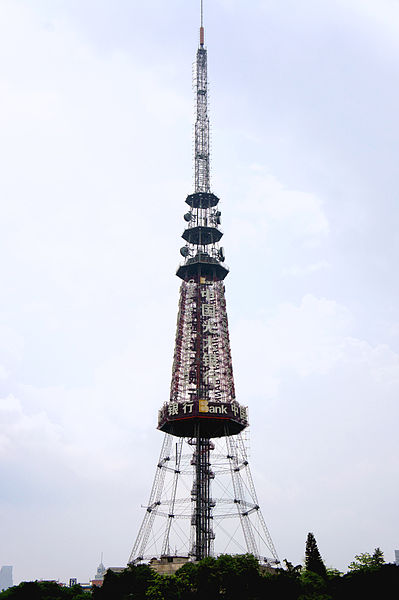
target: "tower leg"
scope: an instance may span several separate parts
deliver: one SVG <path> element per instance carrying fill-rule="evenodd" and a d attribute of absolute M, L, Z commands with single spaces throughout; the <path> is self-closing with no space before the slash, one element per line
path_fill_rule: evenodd
<path fill-rule="evenodd" d="M 146 508 L 146 512 L 129 559 L 129 564 L 142 559 L 146 548 L 149 536 L 151 532 L 154 520 L 157 513 L 157 508 L 160 507 L 166 471 L 166 466 L 170 460 L 170 451 L 173 437 L 169 434 L 165 434 L 158 463 L 148 504 Z"/>
<path fill-rule="evenodd" d="M 227 454 L 230 464 L 230 471 L 233 485 L 234 495 L 234 503 L 236 504 L 248 552 L 254 555 L 258 560 L 276 564 L 280 562 L 261 510 L 259 504 L 248 460 L 247 452 L 242 434 L 226 437 Z M 266 547 L 271 557 L 268 559 L 260 554 L 259 548 L 260 544 Z"/>
<path fill-rule="evenodd" d="M 172 522 L 175 517 L 175 513 L 176 493 L 178 484 L 179 476 L 181 472 L 180 469 L 182 452 L 183 442 L 183 438 L 180 438 L 176 444 L 176 450 L 175 461 L 174 474 L 173 478 L 171 499 L 169 505 L 168 517 L 161 554 L 162 555 L 170 554 L 170 550 L 169 539 Z"/>
<path fill-rule="evenodd" d="M 230 461 L 230 469 L 234 493 L 234 502 L 236 505 L 240 520 L 248 552 L 259 558 L 258 551 L 249 519 L 244 492 L 243 482 L 240 471 L 244 467 L 248 467 L 248 462 L 244 461 L 239 450 L 235 437 L 231 436 L 226 438 L 226 443 L 228 451 L 228 457 Z"/>

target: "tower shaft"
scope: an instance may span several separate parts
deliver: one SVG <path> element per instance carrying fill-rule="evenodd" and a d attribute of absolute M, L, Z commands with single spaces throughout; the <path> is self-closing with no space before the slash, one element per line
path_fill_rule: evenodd
<path fill-rule="evenodd" d="M 197 561 L 210 555 L 212 543 L 214 536 L 212 528 L 212 511 L 210 491 L 210 451 L 211 443 L 209 439 L 201 437 L 200 426 L 198 426 L 195 441 L 195 452 L 193 456 L 193 462 L 195 463 L 194 498 L 195 505 L 193 513 L 192 522 L 195 532 L 195 543 L 192 552 Z"/>

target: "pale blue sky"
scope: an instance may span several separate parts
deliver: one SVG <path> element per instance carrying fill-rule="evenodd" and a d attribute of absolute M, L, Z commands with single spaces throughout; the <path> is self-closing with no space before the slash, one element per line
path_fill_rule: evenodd
<path fill-rule="evenodd" d="M 149 491 L 162 437 L 155 427 L 158 407 L 168 398 L 179 282 L 175 276 L 186 195 L 192 188 L 192 66 L 198 38 L 198 1 L 1 0 L 0 7 L 0 165 L 0 257 L 2 289 L 0 304 L 0 514 L 2 525 L 0 564 L 14 564 L 15 579 L 94 577 L 101 550 L 107 566 L 127 562 Z M 262 507 L 279 555 L 295 563 L 302 561 L 307 531 L 314 531 L 326 564 L 344 569 L 355 554 L 381 547 L 390 561 L 399 544 L 397 435 L 399 379 L 398 240 L 398 138 L 399 4 L 392 0 L 251 0 L 206 0 L 205 7 L 206 42 L 208 46 L 212 129 L 212 188 L 222 198 L 223 242 L 231 272 L 226 284 L 237 398 L 250 407 L 252 467 Z"/>

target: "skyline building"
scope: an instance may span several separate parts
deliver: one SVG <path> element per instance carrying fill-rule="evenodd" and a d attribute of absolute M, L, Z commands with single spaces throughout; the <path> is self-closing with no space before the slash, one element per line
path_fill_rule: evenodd
<path fill-rule="evenodd" d="M 5 590 L 13 586 L 13 578 L 12 574 L 13 566 L 7 565 L 0 567 L 0 592 Z"/>
<path fill-rule="evenodd" d="M 146 511 L 128 562 L 132 564 L 157 558 L 181 564 L 181 559 L 196 560 L 224 552 L 253 554 L 263 565 L 279 564 L 279 559 L 261 511 L 249 466 L 247 437 L 248 409 L 236 396 L 234 383 L 225 295 L 224 281 L 229 272 L 225 262 L 225 252 L 219 243 L 222 237 L 219 198 L 211 191 L 207 59 L 201 0 L 201 11 L 199 43 L 196 55 L 194 85 L 196 107 L 194 159 L 194 192 L 186 197 L 185 227 L 182 237 L 185 243 L 180 250 L 183 260 L 176 272 L 181 282 L 171 386 L 169 400 L 162 405 L 158 417 L 158 429 L 165 434 Z"/>

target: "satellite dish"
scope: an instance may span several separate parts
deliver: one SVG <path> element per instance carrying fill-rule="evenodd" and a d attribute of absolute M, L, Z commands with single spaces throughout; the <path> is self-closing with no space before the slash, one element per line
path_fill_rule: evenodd
<path fill-rule="evenodd" d="M 182 256 L 186 258 L 188 256 L 189 252 L 189 248 L 187 246 L 183 246 L 185 247 L 180 248 L 180 252 Z"/>
<path fill-rule="evenodd" d="M 221 262 L 224 262 L 225 260 L 225 252 L 223 247 L 222 246 L 219 250 L 219 258 Z"/>
<path fill-rule="evenodd" d="M 186 222 L 190 222 L 192 218 L 192 214 L 189 212 L 185 214 L 184 215 L 184 219 Z"/>

